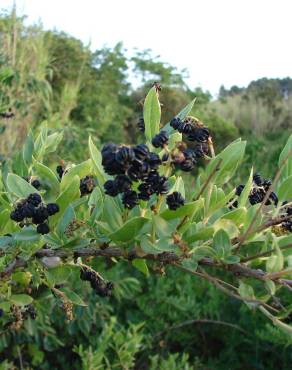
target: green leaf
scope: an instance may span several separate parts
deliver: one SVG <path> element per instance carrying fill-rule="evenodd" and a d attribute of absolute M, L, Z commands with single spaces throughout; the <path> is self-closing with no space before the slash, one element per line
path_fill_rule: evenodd
<path fill-rule="evenodd" d="M 231 239 L 232 238 L 238 236 L 239 232 L 238 228 L 237 227 L 233 221 L 226 219 L 218 219 L 213 225 L 215 231 L 217 231 L 221 229 L 225 230 Z"/>
<path fill-rule="evenodd" d="M 71 183 L 64 190 L 59 196 L 56 200 L 56 203 L 59 205 L 60 211 L 56 214 L 50 218 L 50 224 L 54 226 L 57 222 L 63 215 L 68 205 L 80 197 L 80 193 L 79 188 L 80 184 L 80 180 L 78 176 L 74 176 L 76 177 L 73 177 Z"/>
<path fill-rule="evenodd" d="M 181 193 L 183 197 L 185 197 L 185 193 L 184 182 L 181 176 L 178 176 L 176 179 L 175 183 L 171 189 L 170 188 L 169 193 L 172 193 L 176 191 Z"/>
<path fill-rule="evenodd" d="M 283 269 L 284 265 L 284 259 L 283 254 L 280 248 L 276 239 L 274 239 L 274 243 L 273 244 L 276 250 L 275 255 L 272 255 L 267 259 L 266 264 L 266 268 L 267 272 L 271 273 L 280 271 Z"/>
<path fill-rule="evenodd" d="M 62 132 L 60 133 L 54 133 L 48 136 L 47 136 L 45 144 L 45 153 L 47 154 L 55 151 L 57 148 L 63 137 L 63 133 Z"/>
<path fill-rule="evenodd" d="M 144 225 L 145 223 L 149 221 L 149 219 L 144 217 L 135 217 L 125 223 L 122 227 L 113 233 L 109 235 L 109 237 L 112 241 L 117 242 L 128 242 L 134 239 L 138 234 L 138 233 Z"/>
<path fill-rule="evenodd" d="M 65 211 L 62 218 L 59 221 L 56 230 L 59 236 L 62 238 L 64 237 L 64 232 L 65 234 L 66 229 L 70 223 L 75 217 L 75 214 L 74 209 L 70 204 Z"/>
<path fill-rule="evenodd" d="M 253 169 L 252 167 L 249 178 L 240 196 L 239 195 L 238 203 L 239 207 L 243 207 L 246 206 L 247 200 L 253 185 Z"/>
<path fill-rule="evenodd" d="M 213 182 L 219 185 L 224 184 L 230 180 L 234 174 L 239 164 L 242 160 L 244 155 L 245 150 L 246 142 L 239 140 L 232 143 L 228 146 L 211 161 L 207 167 L 206 172 L 206 178 L 213 172 L 218 163 L 220 159 L 222 160 L 218 170 L 217 170 L 215 175 L 213 177 Z"/>
<path fill-rule="evenodd" d="M 99 218 L 103 211 L 103 206 L 104 202 L 103 200 L 103 196 L 100 189 L 97 187 L 95 187 L 89 198 L 88 203 L 89 208 L 90 206 L 90 217 L 89 221 L 90 225 L 93 225 L 95 221 L 95 220 L 99 219 Z"/>
<path fill-rule="evenodd" d="M 232 264 L 239 263 L 240 261 L 240 257 L 236 255 L 230 255 L 226 257 L 223 258 L 225 259 L 223 259 L 226 264 Z"/>
<path fill-rule="evenodd" d="M 227 213 L 220 217 L 220 219 L 225 219 L 233 221 L 237 226 L 239 226 L 245 223 L 247 213 L 247 209 L 243 207 L 242 208 L 238 208 Z"/>
<path fill-rule="evenodd" d="M 13 234 L 15 240 L 22 241 L 35 241 L 40 239 L 40 234 L 36 232 L 36 230 L 31 227 L 27 228 L 25 228 L 20 231 L 20 232 Z"/>
<path fill-rule="evenodd" d="M 87 306 L 87 305 L 82 299 L 82 298 L 73 291 L 72 291 L 68 288 L 61 288 L 60 290 L 65 294 L 69 301 L 70 301 L 75 305 L 83 306 Z"/>
<path fill-rule="evenodd" d="M 30 130 L 28 134 L 25 142 L 23 148 L 23 159 L 28 166 L 31 162 L 34 149 L 34 145 L 33 136 L 31 130 Z"/>
<path fill-rule="evenodd" d="M 91 173 L 92 163 L 91 159 L 88 160 L 83 162 L 69 169 L 69 171 L 62 177 L 61 186 L 61 190 L 65 189 L 72 180 L 72 178 L 76 176 L 77 175 L 80 179 Z"/>
<path fill-rule="evenodd" d="M 213 241 L 213 246 L 214 244 L 215 249 L 220 257 L 225 257 L 223 256 L 228 255 L 231 249 L 231 242 L 228 234 L 225 230 L 221 229 L 215 233 Z"/>
<path fill-rule="evenodd" d="M 28 272 L 22 272 L 18 271 L 20 272 L 14 272 L 12 275 L 12 280 L 19 284 L 24 286 L 28 286 L 31 280 L 32 276 L 32 274 L 31 273 L 27 271 Z"/>
<path fill-rule="evenodd" d="M 51 286 L 63 284 L 68 282 L 70 277 L 72 273 L 72 269 L 70 266 L 62 265 L 64 266 L 60 266 L 52 268 L 46 271 L 46 276 L 48 281 Z"/>
<path fill-rule="evenodd" d="M 155 255 L 161 253 L 161 250 L 158 249 L 156 244 L 152 243 L 149 239 L 148 236 L 143 236 L 140 240 L 140 245 L 142 250 L 147 254 L 153 254 Z"/>
<path fill-rule="evenodd" d="M 28 305 L 33 302 L 33 298 L 31 296 L 24 294 L 14 294 L 10 296 L 9 300 L 13 303 L 19 306 L 24 306 Z"/>
<path fill-rule="evenodd" d="M 89 141 L 88 141 L 90 156 L 92 160 L 95 169 L 95 173 L 97 177 L 99 182 L 101 185 L 105 182 L 106 178 L 105 174 L 103 170 L 102 163 L 102 157 L 100 152 L 96 147 L 93 142 L 91 137 L 89 137 Z"/>
<path fill-rule="evenodd" d="M 21 198 L 25 198 L 29 196 L 30 194 L 34 193 L 38 193 L 38 191 L 31 185 L 25 180 L 20 177 L 20 176 L 10 173 L 9 173 L 7 177 L 7 184 L 8 190 L 16 195 Z"/>
<path fill-rule="evenodd" d="M 135 259 L 132 261 L 132 265 L 136 268 L 146 276 L 148 277 L 149 276 L 149 272 L 147 264 L 145 260 L 143 259 Z"/>
<path fill-rule="evenodd" d="M 292 175 L 291 175 L 284 180 L 279 187 L 278 194 L 278 198 L 281 200 L 286 200 L 292 198 Z"/>
<path fill-rule="evenodd" d="M 246 299 L 253 299 L 255 298 L 254 294 L 254 290 L 253 290 L 252 286 L 249 285 L 240 281 L 239 284 L 240 284 L 238 290 L 240 296 Z"/>
<path fill-rule="evenodd" d="M 148 93 L 145 99 L 144 103 L 143 114 L 145 125 L 145 135 L 147 140 L 151 142 L 152 138 L 157 134 L 158 134 L 160 127 L 161 109 L 157 93 L 155 87 L 152 87 Z"/>
<path fill-rule="evenodd" d="M 212 238 L 214 233 L 214 228 L 211 226 L 207 226 L 209 227 L 205 227 L 200 230 L 199 230 L 194 234 L 191 235 L 185 238 L 188 243 L 192 243 L 201 240 L 208 240 Z"/>
<path fill-rule="evenodd" d="M 283 161 L 288 155 L 289 153 L 291 154 L 289 158 L 283 168 L 282 173 L 281 171 L 280 183 L 281 183 L 286 179 L 291 176 L 292 176 L 292 133 L 288 139 L 288 140 L 279 157 L 278 165 L 280 167 Z"/>
<path fill-rule="evenodd" d="M 36 171 L 41 178 L 43 178 L 48 181 L 51 185 L 53 189 L 56 193 L 59 192 L 60 184 L 58 179 L 54 172 L 49 168 L 43 164 L 37 161 L 34 162 L 34 167 Z"/>
<path fill-rule="evenodd" d="M 187 216 L 192 217 L 194 214 L 196 212 L 202 208 L 203 208 L 204 204 L 204 200 L 202 198 L 198 200 L 190 203 L 188 203 L 174 211 L 168 209 L 164 211 L 159 215 L 166 220 L 170 220 Z"/>
<path fill-rule="evenodd" d="M 198 267 L 198 262 L 196 258 L 194 257 L 196 256 L 191 256 L 190 258 L 186 259 L 183 260 L 181 264 L 184 267 L 188 269 L 193 272 L 197 272 L 196 271 Z"/>

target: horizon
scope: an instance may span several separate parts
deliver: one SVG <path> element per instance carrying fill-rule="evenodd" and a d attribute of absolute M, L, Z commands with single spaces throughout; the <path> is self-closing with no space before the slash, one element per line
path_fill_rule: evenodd
<path fill-rule="evenodd" d="M 133 7 L 130 0 L 121 3 L 110 0 L 102 4 L 97 4 L 92 0 L 86 0 L 82 2 L 70 3 L 70 12 L 68 16 L 68 2 L 27 0 L 15 1 L 18 16 L 27 15 L 27 23 L 32 24 L 40 21 L 45 29 L 63 31 L 80 40 L 86 45 L 90 42 L 92 51 L 106 46 L 112 47 L 121 41 L 125 49 L 133 51 L 136 47 L 140 50 L 151 49 L 154 56 L 159 55 L 160 60 L 175 67 L 180 71 L 185 68 L 190 76 L 184 80 L 191 89 L 200 87 L 214 96 L 218 95 L 220 86 L 230 89 L 232 86 L 247 87 L 250 82 L 263 78 L 282 78 L 291 77 L 292 54 L 288 49 L 290 32 L 289 27 L 289 15 L 292 8 L 292 4 L 285 0 L 280 0 L 281 6 L 276 7 L 272 1 L 258 1 L 256 4 L 250 0 L 237 2 L 236 6 L 229 0 L 223 0 L 219 3 L 209 0 L 203 4 L 197 1 L 181 0 L 182 8 L 189 4 L 189 11 L 183 15 L 185 19 L 183 23 L 170 21 L 178 13 L 176 7 L 169 3 L 165 7 L 153 0 L 149 0 L 142 16 L 139 7 Z M 1 0 L 1 10 L 8 10 L 12 8 L 14 0 Z M 147 29 L 143 20 L 152 18 L 154 13 L 158 15 L 156 22 L 151 22 L 151 27 Z M 189 53 L 185 51 L 194 40 L 196 44 Z M 197 16 L 192 17 L 192 11 L 197 11 Z M 170 17 L 163 18 L 165 11 Z M 126 14 L 123 10 L 130 10 Z"/>

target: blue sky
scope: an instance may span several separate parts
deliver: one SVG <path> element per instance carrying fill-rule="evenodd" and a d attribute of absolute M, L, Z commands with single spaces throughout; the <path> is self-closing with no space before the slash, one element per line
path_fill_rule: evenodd
<path fill-rule="evenodd" d="M 143 0 L 20 0 L 16 0 L 18 14 L 27 14 L 29 23 L 41 20 L 45 28 L 63 30 L 87 43 L 90 41 L 92 49 L 100 48 L 105 44 L 112 46 L 121 40 L 129 51 L 135 47 L 142 49 L 150 48 L 165 61 L 179 68 L 187 68 L 190 76 L 188 83 L 191 87 L 200 86 L 215 94 L 222 83 L 227 87 L 234 85 L 245 86 L 252 80 L 263 77 L 292 77 L 292 54 L 291 47 L 292 25 L 291 19 L 292 9 L 292 0 L 286 0 Z M 0 0 L 0 8 L 7 8 L 12 6 L 13 0 Z"/>

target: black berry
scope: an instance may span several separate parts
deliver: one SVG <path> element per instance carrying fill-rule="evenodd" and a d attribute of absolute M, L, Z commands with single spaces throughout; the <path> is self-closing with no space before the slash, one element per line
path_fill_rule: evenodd
<path fill-rule="evenodd" d="M 31 205 L 38 206 L 41 202 L 42 200 L 40 195 L 37 193 L 32 193 L 34 194 L 30 194 L 27 199 L 27 202 L 33 204 Z"/>
<path fill-rule="evenodd" d="M 59 208 L 58 204 L 54 203 L 50 203 L 48 204 L 47 205 L 47 211 L 49 216 L 51 216 L 59 212 Z"/>
<path fill-rule="evenodd" d="M 135 207 L 138 203 L 138 196 L 136 192 L 132 190 L 128 190 L 130 191 L 125 192 L 122 197 L 122 202 L 125 208 L 131 209 Z"/>
<path fill-rule="evenodd" d="M 44 235 L 44 234 L 48 234 L 50 231 L 49 227 L 47 223 L 42 223 L 38 225 L 37 228 L 37 232 Z"/>
<path fill-rule="evenodd" d="M 181 193 L 178 192 L 176 191 L 171 194 L 168 195 L 166 199 L 166 202 L 170 210 L 175 210 L 184 205 L 185 201 L 181 194 Z"/>
<path fill-rule="evenodd" d="M 152 139 L 152 145 L 157 148 L 161 147 L 161 148 L 168 143 L 168 135 L 166 131 L 162 130 Z"/>

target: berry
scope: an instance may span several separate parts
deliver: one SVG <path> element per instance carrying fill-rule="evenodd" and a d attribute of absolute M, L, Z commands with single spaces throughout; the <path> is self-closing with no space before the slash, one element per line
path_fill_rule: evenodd
<path fill-rule="evenodd" d="M 106 194 L 113 197 L 117 196 L 119 193 L 118 188 L 117 190 L 116 184 L 114 180 L 109 180 L 104 183 L 105 194 Z"/>
<path fill-rule="evenodd" d="M 34 210 L 34 214 L 32 219 L 32 223 L 35 224 L 42 224 L 49 216 L 49 214 L 46 207 L 44 205 L 40 205 L 39 207 Z"/>
<path fill-rule="evenodd" d="M 10 219 L 12 219 L 14 221 L 19 222 L 23 221 L 25 217 L 20 209 L 15 209 L 17 210 L 13 210 L 10 214 Z"/>
<path fill-rule="evenodd" d="M 159 165 L 161 165 L 162 162 L 158 155 L 155 153 L 151 152 L 148 159 L 147 160 L 148 165 L 149 163 L 150 168 L 154 170 L 158 169 Z"/>
<path fill-rule="evenodd" d="M 132 182 L 128 176 L 123 174 L 119 175 L 117 175 L 114 181 L 116 189 L 120 193 L 130 190 L 132 183 Z"/>
<path fill-rule="evenodd" d="M 162 162 L 167 162 L 169 158 L 169 154 L 167 153 L 163 154 L 163 155 L 161 159 Z"/>
<path fill-rule="evenodd" d="M 31 317 L 31 319 L 35 320 L 37 316 L 36 310 L 35 309 L 33 305 L 31 304 L 27 306 L 25 306 L 26 310 L 26 313 L 30 315 L 29 316 Z"/>
<path fill-rule="evenodd" d="M 282 223 L 282 227 L 287 230 L 287 231 L 292 232 L 292 221 L 290 220 L 287 221 Z"/>
<path fill-rule="evenodd" d="M 153 190 L 151 184 L 147 183 L 141 183 L 138 187 L 139 193 L 138 195 L 139 199 L 146 201 L 148 201 L 153 193 Z"/>
<path fill-rule="evenodd" d="M 44 234 L 48 234 L 50 231 L 49 227 L 47 223 L 42 223 L 38 225 L 37 228 L 37 232 L 44 235 Z"/>
<path fill-rule="evenodd" d="M 134 159 L 135 158 L 135 154 L 132 148 L 124 146 L 125 147 L 120 148 L 116 154 L 115 158 L 118 163 L 124 166 L 126 166 L 131 163 Z"/>
<path fill-rule="evenodd" d="M 235 195 L 240 196 L 245 186 L 243 184 L 239 184 L 241 185 L 237 186 L 235 193 Z"/>
<path fill-rule="evenodd" d="M 157 195 L 162 194 L 166 194 L 168 191 L 168 185 L 167 178 L 164 176 L 160 176 L 158 175 L 154 181 L 152 179 L 151 185 L 152 183 L 153 190 Z"/>
<path fill-rule="evenodd" d="M 264 190 L 260 188 L 257 189 L 253 188 L 249 195 L 249 200 L 251 205 L 257 204 L 262 202 L 265 196 L 265 194 Z"/>
<path fill-rule="evenodd" d="M 181 122 L 177 129 L 180 133 L 184 134 L 188 134 L 187 135 L 192 133 L 193 131 L 193 127 L 190 123 L 182 122 Z"/>
<path fill-rule="evenodd" d="M 92 271 L 85 268 L 81 268 L 80 273 L 80 279 L 84 281 L 90 281 L 94 278 L 95 274 Z"/>
<path fill-rule="evenodd" d="M 143 118 L 142 117 L 138 120 L 137 125 L 139 130 L 144 133 L 145 131 L 145 123 Z"/>
<path fill-rule="evenodd" d="M 273 192 L 272 191 L 269 197 L 269 200 L 270 198 L 273 202 L 276 207 L 278 203 L 278 198 L 276 194 Z"/>
<path fill-rule="evenodd" d="M 193 149 L 187 149 L 183 151 L 183 154 L 186 160 L 190 160 L 195 164 L 197 163 L 196 158 L 197 160 L 196 153 Z"/>
<path fill-rule="evenodd" d="M 33 204 L 31 205 L 38 206 L 41 202 L 42 200 L 40 195 L 37 193 L 33 193 L 29 195 L 27 199 L 27 202 Z"/>
<path fill-rule="evenodd" d="M 38 180 L 36 179 L 32 181 L 31 184 L 32 186 L 38 190 L 38 188 L 39 190 L 41 186 L 41 182 Z"/>
<path fill-rule="evenodd" d="M 188 135 L 188 140 L 190 141 L 194 141 L 203 142 L 201 143 L 207 142 L 207 141 L 210 136 L 209 130 L 205 127 L 197 127 L 199 128 L 194 128 L 192 132 Z"/>
<path fill-rule="evenodd" d="M 125 192 L 122 197 L 122 202 L 125 208 L 131 209 L 135 207 L 138 203 L 138 196 L 136 192 L 132 190 L 128 190 L 130 191 Z"/>
<path fill-rule="evenodd" d="M 0 319 L 2 317 L 4 313 L 3 309 L 0 308 Z"/>
<path fill-rule="evenodd" d="M 262 184 L 263 179 L 261 177 L 259 173 L 255 173 L 253 176 L 253 180 L 254 182 L 257 186 L 261 186 Z"/>
<path fill-rule="evenodd" d="M 188 160 L 185 160 L 179 164 L 179 168 L 183 171 L 185 172 L 189 172 L 193 170 L 194 168 L 194 164 L 192 160 L 190 159 L 186 159 Z"/>
<path fill-rule="evenodd" d="M 50 203 L 48 204 L 47 205 L 47 211 L 49 216 L 51 216 L 59 212 L 59 208 L 58 204 L 54 203 Z"/>
<path fill-rule="evenodd" d="M 182 122 L 180 118 L 176 117 L 174 117 L 170 122 L 170 126 L 174 128 L 176 130 L 177 130 Z"/>
<path fill-rule="evenodd" d="M 59 165 L 56 167 L 56 171 L 58 174 L 60 179 L 61 179 L 64 173 L 64 169 L 63 166 Z"/>
<path fill-rule="evenodd" d="M 95 182 L 92 176 L 86 176 L 80 180 L 80 189 L 81 197 L 85 195 L 90 194 L 93 190 L 95 186 Z"/>
<path fill-rule="evenodd" d="M 152 145 L 156 148 L 160 148 L 158 147 L 164 148 L 162 147 L 168 143 L 168 135 L 166 131 L 162 130 L 152 139 Z"/>
<path fill-rule="evenodd" d="M 166 202 L 170 210 L 175 210 L 180 207 L 184 205 L 185 201 L 181 194 L 181 193 L 178 192 L 176 191 L 171 194 L 168 195 L 166 199 Z"/>
<path fill-rule="evenodd" d="M 123 165 L 116 161 L 116 152 L 110 152 L 112 153 L 107 152 L 102 158 L 102 164 L 106 173 L 107 173 L 110 175 L 114 175 L 121 174 L 125 173 L 126 170 Z"/>
<path fill-rule="evenodd" d="M 149 148 L 144 144 L 140 144 L 136 146 L 133 149 L 136 159 L 137 159 L 142 161 L 149 157 L 150 151 L 149 153 Z"/>
<path fill-rule="evenodd" d="M 142 180 L 146 178 L 148 175 L 151 169 L 149 164 L 146 162 L 142 162 L 138 160 L 135 160 L 132 165 L 129 169 L 127 173 L 131 180 L 136 181 L 140 179 Z"/>
<path fill-rule="evenodd" d="M 195 147 L 194 150 L 195 154 L 197 159 L 202 158 L 209 154 L 209 148 L 207 144 L 201 143 L 201 144 Z"/>

